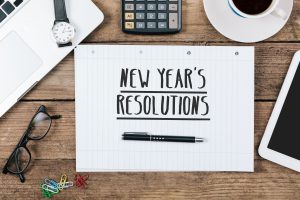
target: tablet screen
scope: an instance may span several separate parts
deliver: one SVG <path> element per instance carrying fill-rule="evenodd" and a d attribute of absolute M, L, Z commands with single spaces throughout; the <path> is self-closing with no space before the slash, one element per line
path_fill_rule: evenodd
<path fill-rule="evenodd" d="M 295 75 L 290 88 L 276 125 L 272 136 L 268 145 L 268 148 L 286 155 L 296 159 L 300 160 L 300 63 Z"/>

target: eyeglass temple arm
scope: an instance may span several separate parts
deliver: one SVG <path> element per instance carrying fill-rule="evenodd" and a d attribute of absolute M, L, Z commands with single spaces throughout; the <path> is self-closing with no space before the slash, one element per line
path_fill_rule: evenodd
<path fill-rule="evenodd" d="M 59 119 L 63 116 L 60 115 L 56 115 L 49 117 L 54 120 Z"/>
<path fill-rule="evenodd" d="M 17 155 L 19 154 L 16 152 L 14 157 L 15 159 L 15 164 L 17 168 L 18 171 L 20 171 L 20 166 L 19 168 L 18 162 L 19 160 Z M 18 175 L 21 182 L 24 183 L 25 182 L 25 178 L 23 174 L 21 173 L 18 174 Z"/>
<path fill-rule="evenodd" d="M 19 174 L 18 175 L 20 180 L 23 184 L 25 182 L 25 178 L 23 174 L 21 173 Z"/>

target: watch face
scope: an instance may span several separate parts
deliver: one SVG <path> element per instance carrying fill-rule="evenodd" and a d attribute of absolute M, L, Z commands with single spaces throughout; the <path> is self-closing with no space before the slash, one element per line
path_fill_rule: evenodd
<path fill-rule="evenodd" d="M 56 22 L 52 30 L 53 34 L 53 36 L 57 44 L 66 44 L 70 42 L 71 42 L 75 35 L 75 28 L 70 24 L 66 22 L 58 22 L 57 24 Z"/>

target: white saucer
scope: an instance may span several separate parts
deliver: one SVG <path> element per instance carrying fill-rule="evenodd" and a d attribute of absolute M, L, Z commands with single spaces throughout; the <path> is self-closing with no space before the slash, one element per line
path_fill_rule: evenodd
<path fill-rule="evenodd" d="M 237 16 L 230 8 L 227 0 L 204 0 L 204 8 L 206 13 L 209 20 L 216 30 L 217 30 L 226 37 L 235 41 L 249 43 L 261 41 L 266 39 L 272 36 L 281 30 L 288 20 L 291 14 L 293 6 L 293 0 L 280 0 L 278 7 L 284 10 L 288 14 L 288 18 L 285 20 L 269 15 L 265 17 L 258 19 L 247 19 Z"/>

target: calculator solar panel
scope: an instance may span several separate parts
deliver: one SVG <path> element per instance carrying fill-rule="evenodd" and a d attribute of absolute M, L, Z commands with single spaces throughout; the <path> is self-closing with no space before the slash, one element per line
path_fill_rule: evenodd
<path fill-rule="evenodd" d="M 127 33 L 144 34 L 161 34 L 176 33 L 181 30 L 182 19 L 182 0 L 122 0 L 122 27 L 123 31 Z"/>

